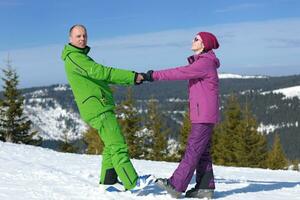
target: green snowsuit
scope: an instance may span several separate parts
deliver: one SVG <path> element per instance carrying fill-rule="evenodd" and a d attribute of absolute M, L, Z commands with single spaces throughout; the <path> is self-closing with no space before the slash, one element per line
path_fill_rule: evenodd
<path fill-rule="evenodd" d="M 118 69 L 101 65 L 97 63 L 87 55 L 90 49 L 88 46 L 82 49 L 68 44 L 66 44 L 62 53 L 62 58 L 65 63 L 65 71 L 81 116 L 84 121 L 97 130 L 104 143 L 104 145 L 100 183 L 105 184 L 112 184 L 116 182 L 118 175 L 123 184 L 126 189 L 131 189 L 135 187 L 138 176 L 129 158 L 128 152 L 128 148 L 115 116 L 114 111 L 115 107 L 112 93 L 108 84 L 113 84 L 132 85 L 135 83 L 136 73 L 132 71 Z"/>

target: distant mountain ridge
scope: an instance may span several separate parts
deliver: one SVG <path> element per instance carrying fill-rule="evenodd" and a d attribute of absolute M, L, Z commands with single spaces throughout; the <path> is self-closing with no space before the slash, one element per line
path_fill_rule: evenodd
<path fill-rule="evenodd" d="M 262 78 L 268 78 L 268 76 L 260 75 L 241 75 L 237 74 L 225 73 L 220 73 L 219 76 L 220 79 L 247 79 Z"/>
<path fill-rule="evenodd" d="M 247 77 L 239 78 L 226 75 L 220 78 L 221 108 L 223 111 L 227 96 L 231 94 L 236 94 L 241 104 L 248 103 L 259 124 L 259 130 L 267 134 L 269 143 L 272 143 L 274 133 L 279 133 L 285 150 L 289 158 L 300 158 L 300 129 L 299 125 L 300 121 L 300 90 L 300 75 L 277 77 L 267 77 L 259 76 L 251 78 Z M 65 135 L 71 140 L 77 140 L 82 138 L 82 134 L 87 128 L 86 124 L 80 119 L 73 95 L 69 86 L 60 84 L 43 87 L 27 88 L 22 90 L 25 97 L 25 111 L 33 122 L 35 127 L 40 133 L 45 140 L 56 141 L 61 141 Z M 187 81 L 163 81 L 159 82 L 149 83 L 132 87 L 137 109 L 142 111 L 146 109 L 146 104 L 149 98 L 154 98 L 158 100 L 168 126 L 172 128 L 172 133 L 174 137 L 178 136 L 179 129 L 184 111 L 187 109 Z M 124 99 L 128 88 L 119 86 L 113 86 L 114 94 L 117 103 Z"/>

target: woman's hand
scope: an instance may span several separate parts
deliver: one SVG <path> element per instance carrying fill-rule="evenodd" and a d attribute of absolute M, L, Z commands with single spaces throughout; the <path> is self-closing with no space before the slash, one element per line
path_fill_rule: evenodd
<path fill-rule="evenodd" d="M 146 81 L 153 82 L 154 80 L 152 76 L 153 72 L 153 70 L 150 70 L 146 73 L 142 73 L 142 75 L 144 79 L 144 81 Z"/>

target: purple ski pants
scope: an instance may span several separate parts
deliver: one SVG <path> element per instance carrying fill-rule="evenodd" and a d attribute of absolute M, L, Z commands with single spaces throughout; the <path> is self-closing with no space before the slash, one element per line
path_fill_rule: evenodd
<path fill-rule="evenodd" d="M 214 177 L 213 172 L 212 165 L 212 161 L 210 153 L 212 132 L 214 124 L 200 123 L 193 123 L 190 134 L 188 138 L 187 144 L 184 156 L 177 168 L 172 175 L 169 180 L 170 184 L 175 187 L 178 192 L 185 192 L 193 176 L 195 169 L 196 171 L 196 188 L 207 189 L 215 189 Z"/>

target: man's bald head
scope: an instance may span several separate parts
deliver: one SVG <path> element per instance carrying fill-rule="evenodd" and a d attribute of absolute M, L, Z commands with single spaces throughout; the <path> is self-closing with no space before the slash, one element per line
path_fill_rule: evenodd
<path fill-rule="evenodd" d="M 70 28 L 69 34 L 69 38 L 70 42 L 73 46 L 75 46 L 79 48 L 85 48 L 87 44 L 87 31 L 84 25 L 76 24 Z"/>
<path fill-rule="evenodd" d="M 87 30 L 85 26 L 80 24 L 76 24 L 72 26 L 69 31 L 69 36 L 71 36 L 71 34 L 74 28 L 79 28 L 83 29 L 87 34 Z"/>

